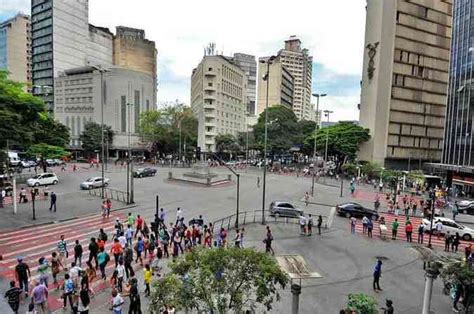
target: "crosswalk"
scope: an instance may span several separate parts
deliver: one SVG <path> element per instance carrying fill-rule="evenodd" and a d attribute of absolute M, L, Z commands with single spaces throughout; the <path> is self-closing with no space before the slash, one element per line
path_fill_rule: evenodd
<path fill-rule="evenodd" d="M 38 265 L 38 261 L 41 257 L 45 257 L 51 261 L 51 253 L 57 250 L 57 243 L 63 234 L 66 241 L 69 254 L 67 261 L 68 267 L 74 260 L 73 248 L 75 244 L 75 240 L 79 240 L 83 247 L 82 266 L 85 267 L 85 261 L 87 261 L 89 256 L 88 245 L 91 237 L 97 238 L 100 227 L 107 233 L 109 239 L 106 244 L 105 248 L 108 253 L 112 245 L 112 236 L 114 232 L 114 224 L 116 217 L 123 221 L 126 215 L 122 213 L 111 213 L 110 217 L 105 222 L 100 215 L 94 215 L 86 217 L 74 219 L 66 222 L 56 223 L 10 231 L 0 232 L 0 277 L 6 280 L 12 280 L 16 277 L 14 272 L 17 262 L 17 257 L 22 257 L 24 262 L 29 265 L 32 275 L 31 281 L 39 278 L 37 271 Z M 60 291 L 53 290 L 49 295 L 48 300 L 49 307 L 51 311 L 59 310 L 62 306 L 62 301 L 60 298 Z M 92 285 L 93 289 L 97 292 L 107 287 L 109 283 L 102 280 L 96 280 Z M 112 273 L 115 266 L 113 260 L 107 264 L 106 272 L 109 278 Z M 58 276 L 58 280 L 63 278 L 64 272 L 61 272 Z M 52 282 L 51 275 L 49 282 Z M 61 285 L 62 280 L 58 281 Z"/>
<path fill-rule="evenodd" d="M 380 217 L 384 217 L 385 222 L 387 230 L 385 235 L 386 239 L 391 239 L 392 235 L 392 224 L 396 218 L 399 224 L 396 240 L 404 241 L 408 240 L 405 231 L 405 227 L 407 220 L 406 216 L 400 215 L 396 216 L 391 214 L 381 214 Z M 418 227 L 422 220 L 422 218 L 418 217 L 408 217 L 413 226 L 412 243 L 418 243 Z M 433 247 L 444 249 L 445 245 L 444 237 L 442 235 L 439 239 L 436 235 L 432 235 L 431 243 Z M 374 238 L 380 238 L 381 235 L 379 225 L 380 218 L 379 221 L 374 222 L 374 226 L 372 234 Z M 363 234 L 363 227 L 362 222 L 358 219 L 356 226 L 356 233 Z M 470 242 L 465 241 L 461 241 L 458 248 L 458 252 L 464 252 L 464 248 L 469 245 Z M 428 242 L 429 234 L 425 233 L 423 239 L 423 244 L 427 246 Z"/>

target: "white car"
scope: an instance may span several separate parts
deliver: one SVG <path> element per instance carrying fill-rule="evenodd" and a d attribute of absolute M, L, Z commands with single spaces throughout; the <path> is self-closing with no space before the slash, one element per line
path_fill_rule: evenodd
<path fill-rule="evenodd" d="M 27 185 L 31 187 L 35 186 L 46 185 L 55 185 L 59 183 L 59 181 L 55 173 L 42 173 L 38 174 L 33 177 L 28 179 L 27 181 Z"/>
<path fill-rule="evenodd" d="M 102 186 L 102 177 L 93 177 L 89 178 L 80 184 L 80 189 L 90 189 L 97 188 Z M 106 187 L 109 183 L 110 179 L 106 178 L 104 178 L 104 183 Z"/>
<path fill-rule="evenodd" d="M 443 217 L 436 217 L 433 221 L 433 226 L 432 231 L 436 230 L 436 225 L 439 220 L 442 223 L 443 227 L 441 232 L 444 234 L 449 231 L 451 235 L 459 234 L 463 240 L 469 241 L 474 238 L 474 230 L 470 228 L 456 222 L 451 219 Z M 428 231 L 430 230 L 431 221 L 427 219 L 422 220 L 424 227 L 424 229 Z"/>

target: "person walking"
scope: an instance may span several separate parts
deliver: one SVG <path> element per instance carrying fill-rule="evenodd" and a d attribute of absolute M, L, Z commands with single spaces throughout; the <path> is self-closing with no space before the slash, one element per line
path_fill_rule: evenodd
<path fill-rule="evenodd" d="M 48 286 L 48 273 L 49 265 L 48 261 L 45 257 L 41 257 L 38 261 L 38 264 L 37 271 L 39 275 L 39 283 L 44 284 L 47 288 Z"/>
<path fill-rule="evenodd" d="M 97 258 L 99 264 L 99 268 L 101 272 L 101 278 L 105 280 L 106 280 L 106 276 L 105 269 L 108 262 L 110 260 L 110 256 L 105 252 L 104 248 L 100 248 L 100 252 L 98 253 Z"/>
<path fill-rule="evenodd" d="M 269 226 L 267 226 L 266 229 L 266 236 L 263 242 L 265 243 L 265 249 L 266 253 L 270 253 L 270 251 L 272 255 L 274 255 L 274 251 L 272 247 L 273 235 Z"/>
<path fill-rule="evenodd" d="M 368 219 L 367 226 L 367 234 L 369 238 L 372 238 L 373 222 L 371 219 Z"/>
<path fill-rule="evenodd" d="M 318 234 L 321 235 L 321 229 L 323 221 L 323 219 L 321 215 L 318 216 L 317 226 L 318 230 Z"/>
<path fill-rule="evenodd" d="M 123 249 L 118 239 L 114 239 L 114 242 L 110 250 L 111 253 L 113 254 L 115 263 L 115 267 L 117 267 L 120 259 L 123 253 Z"/>
<path fill-rule="evenodd" d="M 63 291 L 63 310 L 65 310 L 67 305 L 67 301 L 69 301 L 70 306 L 73 313 L 75 313 L 74 306 L 73 297 L 75 290 L 74 283 L 72 279 L 70 277 L 68 273 L 67 272 L 64 276 Z"/>
<path fill-rule="evenodd" d="M 419 244 L 423 244 L 424 236 L 424 225 L 420 222 L 419 226 L 418 227 L 418 237 L 417 241 Z"/>
<path fill-rule="evenodd" d="M 260 178 L 261 177 L 257 176 L 257 188 L 261 187 L 260 186 Z"/>
<path fill-rule="evenodd" d="M 142 314 L 141 307 L 140 295 L 138 290 L 138 286 L 137 279 L 133 277 L 130 281 L 130 286 L 129 297 L 130 299 L 129 314 Z"/>
<path fill-rule="evenodd" d="M 31 273 L 29 267 L 26 263 L 23 262 L 23 258 L 18 256 L 17 261 L 18 263 L 15 268 L 15 273 L 16 279 L 19 283 L 19 288 L 23 290 L 25 293 L 25 298 L 28 294 L 28 287 L 29 277 L 31 277 Z"/>
<path fill-rule="evenodd" d="M 451 235 L 449 231 L 447 231 L 445 235 L 445 246 L 444 251 L 449 252 L 450 250 L 451 241 L 452 241 Z"/>
<path fill-rule="evenodd" d="M 95 262 L 95 269 L 98 269 L 98 263 L 97 256 L 99 252 L 99 248 L 95 238 L 92 237 L 90 240 L 89 247 L 88 245 L 89 253 L 88 263 L 91 263 L 93 259 Z"/>
<path fill-rule="evenodd" d="M 312 229 L 314 222 L 313 224 L 313 219 L 311 214 L 309 214 L 307 222 L 307 234 L 308 236 L 312 236 Z"/>
<path fill-rule="evenodd" d="M 458 201 L 455 201 L 452 212 L 453 221 L 457 220 L 456 219 L 456 215 L 457 216 L 459 212 L 459 208 Z"/>
<path fill-rule="evenodd" d="M 438 240 L 441 238 L 441 235 L 443 231 L 443 225 L 439 219 L 436 223 L 435 227 Z"/>
<path fill-rule="evenodd" d="M 300 231 L 300 235 L 306 235 L 306 217 L 302 214 L 299 219 Z"/>
<path fill-rule="evenodd" d="M 121 260 L 120 258 L 119 263 L 116 267 L 117 279 L 117 290 L 120 292 L 122 292 L 123 280 L 126 274 L 124 263 L 122 259 Z"/>
<path fill-rule="evenodd" d="M 373 288 L 375 292 L 378 292 L 383 290 L 380 287 L 380 283 L 379 283 L 382 272 L 382 261 L 379 259 L 376 264 L 374 269 L 373 276 Z"/>
<path fill-rule="evenodd" d="M 22 289 L 18 288 L 15 284 L 16 284 L 14 280 L 10 281 L 10 288 L 5 292 L 4 296 L 7 300 L 8 303 L 14 314 L 18 314 L 19 307 L 20 303 L 20 296 L 22 292 Z"/>
<path fill-rule="evenodd" d="M 240 230 L 238 229 L 237 228 L 236 233 L 234 237 L 234 244 L 236 248 L 240 248 L 241 242 Z"/>
<path fill-rule="evenodd" d="M 32 300 L 37 313 L 40 314 L 44 314 L 48 313 L 47 301 L 48 295 L 48 291 L 47 287 L 43 284 L 38 282 L 34 282 L 34 287 L 32 291 Z"/>
<path fill-rule="evenodd" d="M 183 216 L 183 215 L 182 211 L 180 207 L 178 207 L 176 213 L 176 221 L 175 225 L 179 225 L 178 224 Z"/>
<path fill-rule="evenodd" d="M 83 251 L 82 245 L 80 244 L 79 240 L 77 240 L 75 241 L 74 252 L 74 260 L 77 266 L 81 267 Z"/>
<path fill-rule="evenodd" d="M 458 232 L 456 232 L 456 233 L 452 240 L 452 251 L 455 253 L 457 253 L 461 238 Z"/>
<path fill-rule="evenodd" d="M 412 242 L 412 238 L 413 226 L 411 223 L 412 222 L 407 222 L 407 224 L 405 226 L 406 238 L 407 242 L 411 243 Z"/>
<path fill-rule="evenodd" d="M 146 263 L 144 272 L 144 276 L 145 292 L 144 290 L 145 296 L 149 297 L 150 295 L 150 285 L 152 278 L 153 273 L 152 272 L 148 263 L 147 265 Z"/>
<path fill-rule="evenodd" d="M 109 218 L 112 207 L 112 201 L 108 198 L 106 201 L 106 218 Z"/>
<path fill-rule="evenodd" d="M 78 307 L 77 309 L 79 314 L 88 314 L 89 312 L 89 308 L 90 300 L 89 291 L 83 287 L 82 287 L 80 292 L 79 294 L 78 303 Z"/>
<path fill-rule="evenodd" d="M 127 279 L 134 276 L 134 271 L 131 265 L 133 261 L 133 251 L 130 245 L 128 244 L 127 243 L 124 252 L 124 266 Z"/>
<path fill-rule="evenodd" d="M 27 201 L 26 195 L 26 191 L 24 187 L 22 187 L 19 194 L 20 195 L 19 202 L 20 203 L 26 203 Z"/>
<path fill-rule="evenodd" d="M 304 196 L 305 206 L 308 206 L 309 202 L 309 193 L 307 192 L 306 191 Z"/>
<path fill-rule="evenodd" d="M 396 240 L 397 236 L 398 226 L 399 228 L 399 223 L 397 218 L 396 217 L 392 224 L 392 240 Z"/>
<path fill-rule="evenodd" d="M 158 226 L 158 228 L 161 224 L 162 227 L 166 227 L 165 216 L 166 216 L 163 208 L 161 208 L 160 211 L 159 218 L 160 222 Z"/>
<path fill-rule="evenodd" d="M 139 231 L 141 234 L 141 236 L 143 236 L 145 235 L 143 231 L 144 220 L 143 219 L 140 215 L 137 215 L 136 224 L 136 229 L 135 231 L 134 238 L 137 238 Z"/>
<path fill-rule="evenodd" d="M 54 207 L 54 212 L 56 212 L 57 206 L 56 208 L 57 197 L 55 192 L 53 190 L 50 195 L 50 207 L 49 209 L 51 212 Z"/>
<path fill-rule="evenodd" d="M 67 270 L 67 265 L 66 261 L 68 257 L 67 244 L 64 238 L 64 235 L 62 235 L 61 234 L 60 239 L 57 244 L 57 250 L 59 254 L 59 258 L 60 262 L 64 267 L 64 270 Z"/>
<path fill-rule="evenodd" d="M 365 216 L 362 219 L 363 230 L 363 234 L 366 234 L 367 232 L 367 224 L 369 220 L 367 217 L 368 216 L 363 215 Z"/>
<path fill-rule="evenodd" d="M 113 312 L 113 314 L 122 314 L 122 307 L 124 303 L 124 301 L 123 299 L 117 291 L 118 290 L 113 289 L 111 295 L 112 293 L 111 309 Z"/>
<path fill-rule="evenodd" d="M 141 237 L 138 237 L 138 240 L 136 244 L 135 245 L 135 250 L 137 254 L 137 256 L 135 262 L 136 264 L 140 259 L 140 265 L 143 266 L 142 251 L 143 253 L 145 249 L 145 245 L 144 242 Z"/>
<path fill-rule="evenodd" d="M 352 234 L 355 234 L 357 219 L 355 217 L 351 217 L 350 220 L 350 229 Z"/>

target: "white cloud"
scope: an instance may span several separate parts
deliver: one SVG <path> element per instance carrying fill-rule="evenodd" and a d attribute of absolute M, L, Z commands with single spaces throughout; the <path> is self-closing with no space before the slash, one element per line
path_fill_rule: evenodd
<path fill-rule="evenodd" d="M 156 42 L 158 50 L 158 66 L 161 85 L 158 94 L 158 100 L 170 100 L 179 99 L 189 103 L 189 90 L 191 70 L 201 61 L 204 46 L 211 41 L 216 42 L 218 50 L 228 54 L 240 52 L 262 56 L 276 53 L 284 45 L 283 41 L 291 35 L 297 35 L 313 56 L 314 61 L 321 63 L 329 70 L 339 74 L 361 75 L 362 67 L 363 41 L 365 21 L 365 0 L 294 0 L 290 2 L 277 0 L 241 0 L 237 1 L 207 0 L 187 0 L 175 1 L 153 0 L 89 0 L 91 24 L 113 28 L 118 25 L 123 25 L 145 29 L 147 38 Z M 6 8 L 17 8 L 23 10 L 30 5 L 30 0 L 0 0 L 0 12 Z M 172 84 L 165 81 L 167 76 L 172 76 L 175 80 Z M 356 119 L 359 114 L 355 114 L 351 119 Z M 176 80 L 184 82 L 178 85 Z M 348 110 L 345 116 L 353 111 Z"/>
<path fill-rule="evenodd" d="M 18 11 L 22 12 L 26 14 L 30 14 L 31 7 L 30 6 L 30 0 L 0 0 L 0 14 L 4 13 L 5 12 L 14 12 Z"/>

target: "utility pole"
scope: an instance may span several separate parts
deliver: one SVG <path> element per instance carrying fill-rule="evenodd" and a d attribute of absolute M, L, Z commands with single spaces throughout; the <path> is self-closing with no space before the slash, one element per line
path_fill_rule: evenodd
<path fill-rule="evenodd" d="M 328 147 L 329 131 L 327 127 L 326 132 L 326 136 L 325 153 L 325 160 L 324 158 L 325 166 L 326 166 L 328 159 Z M 326 118 L 327 116 L 327 121 L 329 124 L 330 114 L 334 111 L 326 110 L 324 111 Z"/>
<path fill-rule="evenodd" d="M 312 180 L 311 195 L 314 196 L 315 175 L 316 165 L 317 135 L 318 128 L 319 112 L 319 101 L 321 97 L 324 97 L 328 94 L 322 93 L 324 94 L 320 94 L 314 93 L 313 96 L 317 98 L 316 111 L 316 116 L 315 114 L 316 119 L 314 135 L 314 140 L 313 161 L 313 171 Z"/>

